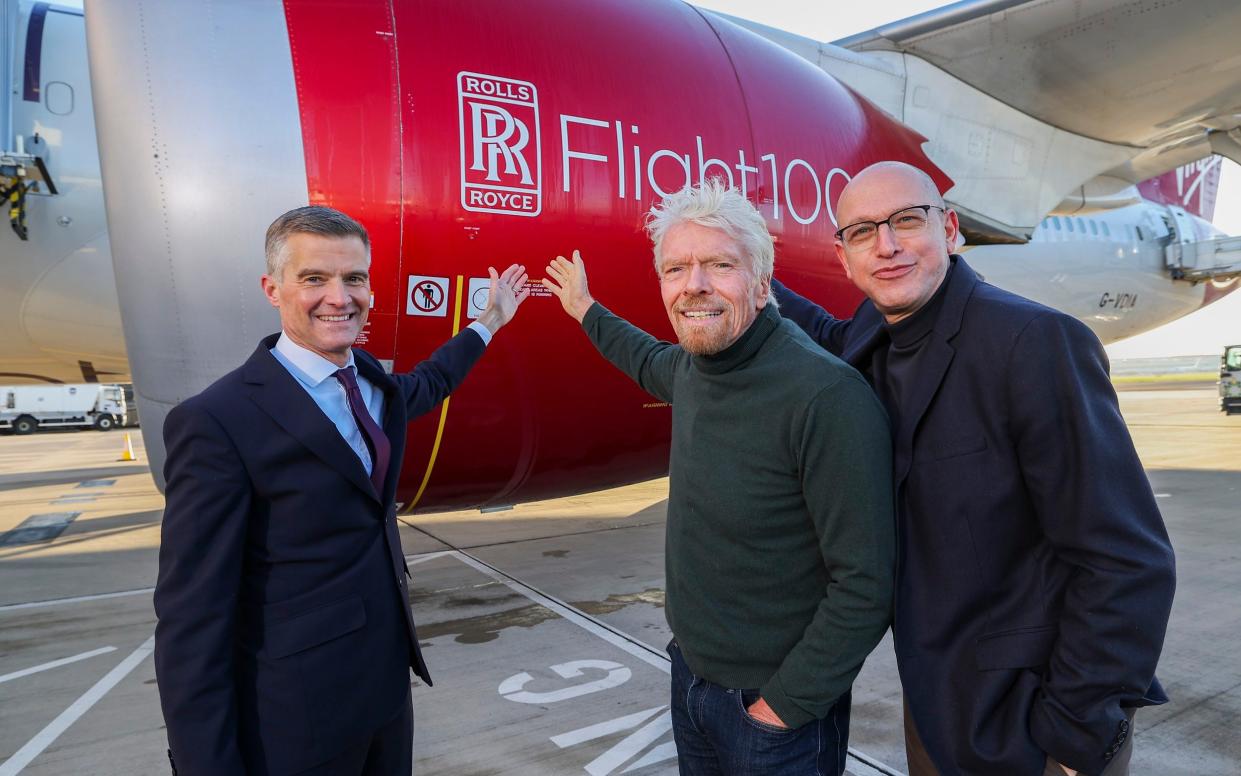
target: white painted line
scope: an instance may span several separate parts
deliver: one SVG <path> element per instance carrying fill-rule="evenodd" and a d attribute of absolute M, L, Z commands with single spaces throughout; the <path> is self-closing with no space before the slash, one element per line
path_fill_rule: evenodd
<path fill-rule="evenodd" d="M 0 606 L 0 613 L 17 610 L 46 607 L 59 605 L 93 601 L 153 593 L 154 587 L 82 596 L 14 604 Z"/>
<path fill-rule="evenodd" d="M 576 730 L 550 737 L 550 739 L 556 746 L 563 749 L 630 729 L 646 722 L 653 716 L 668 707 L 658 706 L 618 718 L 598 723 Z"/>
<path fill-rule="evenodd" d="M 854 776 L 906 776 L 895 768 L 887 765 L 868 755 L 862 753 L 849 746 L 847 751 L 849 758 L 846 771 Z"/>
<path fill-rule="evenodd" d="M 432 560 L 447 556 L 455 556 L 455 551 L 439 551 L 416 555 L 408 555 L 404 557 L 407 565 L 411 566 Z"/>
<path fill-rule="evenodd" d="M 652 749 L 643 757 L 627 767 L 622 773 L 626 773 L 643 768 L 650 765 L 676 758 L 677 756 L 675 741 L 667 741 Z"/>
<path fill-rule="evenodd" d="M 537 603 L 551 610 L 563 618 L 605 641 L 665 673 L 670 675 L 670 660 L 663 651 L 631 637 L 614 630 L 566 603 L 554 597 L 516 580 L 482 561 L 461 551 L 451 551 L 460 561 Z"/>
<path fill-rule="evenodd" d="M 52 661 L 0 676 L 0 683 L 59 667 L 100 655 L 115 651 L 117 647 L 107 646 L 73 656 Z"/>
<path fill-rule="evenodd" d="M 463 551 L 454 550 L 433 554 L 434 558 L 450 554 L 462 562 L 535 602 L 552 610 L 565 619 L 665 673 L 670 674 L 670 661 L 665 652 L 613 629 L 562 601 L 514 578 Z M 849 747 L 847 769 L 857 776 L 905 776 L 902 772 L 854 749 Z M 415 557 L 431 559 L 429 555 Z"/>
<path fill-rule="evenodd" d="M 153 650 L 154 636 L 152 635 L 136 649 L 81 696 L 0 766 L 0 776 L 16 776 L 36 757 L 40 754 L 145 659 Z"/>
<path fill-rule="evenodd" d="M 626 666 L 612 661 L 587 659 L 571 661 L 550 666 L 551 670 L 561 677 L 567 679 L 584 675 L 582 668 L 596 668 L 606 672 L 606 676 L 598 680 L 572 685 L 550 692 L 533 692 L 522 689 L 534 679 L 529 673 L 524 671 L 509 677 L 502 682 L 497 689 L 498 693 L 507 700 L 519 703 L 542 705 L 561 702 L 573 698 L 617 687 L 627 682 L 632 676 L 632 671 Z"/>
<path fill-rule="evenodd" d="M 587 764 L 585 770 L 592 776 L 608 776 L 627 761 L 639 754 L 643 749 L 654 743 L 672 730 L 672 721 L 671 712 L 665 712 Z M 666 747 L 661 752 L 667 753 Z"/>

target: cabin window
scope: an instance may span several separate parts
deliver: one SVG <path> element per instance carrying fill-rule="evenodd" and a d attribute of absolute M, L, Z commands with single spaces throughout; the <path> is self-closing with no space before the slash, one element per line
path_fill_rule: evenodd
<path fill-rule="evenodd" d="M 1074 231 L 1073 223 L 1073 219 L 1067 216 L 1065 220 L 1065 225 L 1066 231 L 1070 232 Z"/>
<path fill-rule="evenodd" d="M 1108 224 L 1105 222 L 1101 222 L 1100 227 L 1104 236 L 1106 237 L 1110 237 L 1110 232 Z"/>
<path fill-rule="evenodd" d="M 1136 233 L 1136 237 L 1138 241 L 1145 241 L 1146 238 L 1144 233 L 1140 226 L 1135 226 Z"/>
<path fill-rule="evenodd" d="M 1097 226 L 1096 221 L 1092 219 L 1088 221 L 1090 228 L 1091 234 L 1094 236 L 1098 236 L 1099 232 Z"/>
<path fill-rule="evenodd" d="M 45 106 L 50 113 L 63 116 L 73 113 L 75 101 L 73 88 L 69 84 L 59 81 L 49 81 L 43 88 Z"/>
<path fill-rule="evenodd" d="M 12 391 L 8 391 L 6 398 L 6 409 L 15 409 L 16 404 L 15 401 L 15 393 Z"/>
<path fill-rule="evenodd" d="M 1053 226 L 1056 231 L 1061 231 L 1061 225 L 1058 217 L 1053 216 L 1050 220 L 1051 220 Z"/>

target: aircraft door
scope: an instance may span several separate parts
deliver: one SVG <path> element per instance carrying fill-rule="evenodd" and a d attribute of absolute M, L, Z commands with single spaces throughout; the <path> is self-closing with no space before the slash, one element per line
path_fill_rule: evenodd
<path fill-rule="evenodd" d="M 1163 220 L 1169 231 L 1168 244 L 1178 244 L 1182 245 L 1194 242 L 1195 238 L 1195 226 L 1192 218 L 1184 209 L 1170 205 L 1165 211 Z"/>

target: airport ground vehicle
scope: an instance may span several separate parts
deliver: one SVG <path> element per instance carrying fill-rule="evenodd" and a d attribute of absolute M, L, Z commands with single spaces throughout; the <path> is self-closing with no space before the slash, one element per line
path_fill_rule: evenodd
<path fill-rule="evenodd" d="M 94 384 L 67 385 L 63 384 L 48 385 L 28 385 L 0 387 L 0 429 L 9 430 L 18 435 L 30 434 L 40 428 L 69 427 L 93 427 L 104 432 L 126 422 L 126 403 L 123 387 L 116 385 Z"/>
<path fill-rule="evenodd" d="M 969 263 L 995 284 L 1071 313 L 1110 342 L 1184 316 L 1241 287 L 1241 245 L 1209 227 L 1220 166 L 1216 152 L 1241 161 L 1241 82 L 1230 69 L 1241 12 L 1236 0 L 1195 0 L 1193 12 L 1144 0 L 1084 4 L 1071 0 L 974 0 L 833 43 L 741 24 L 677 0 L 529 0 L 513 3 L 436 0 L 295 0 L 237 3 L 97 1 L 0 0 L 10 20 L 0 62 L 15 87 L 0 102 L 0 168 L 26 196 L 0 229 L 0 374 L 3 381 L 134 381 L 152 474 L 162 484 L 162 423 L 170 409 L 242 362 L 279 319 L 249 278 L 262 269 L 254 251 L 271 220 L 294 205 L 328 204 L 359 216 L 371 235 L 373 303 L 360 344 L 394 371 L 407 371 L 475 316 L 488 265 L 526 264 L 534 277 L 552 256 L 581 247 L 610 308 L 658 336 L 672 335 L 652 278 L 643 214 L 664 193 L 706 177 L 724 177 L 754 199 L 778 244 L 778 277 L 839 316 L 853 312 L 861 295 L 824 251 L 834 238 L 836 199 L 850 176 L 877 159 L 905 160 L 928 170 L 968 228 Z M 668 411 L 602 361 L 551 299 L 536 298 L 450 401 L 411 424 L 397 498 L 406 512 L 510 505 L 659 477 L 667 472 Z"/>
<path fill-rule="evenodd" d="M 1228 415 L 1235 414 L 1241 414 L 1241 345 L 1232 345 L 1226 347 L 1221 359 L 1219 389 L 1221 411 Z"/>

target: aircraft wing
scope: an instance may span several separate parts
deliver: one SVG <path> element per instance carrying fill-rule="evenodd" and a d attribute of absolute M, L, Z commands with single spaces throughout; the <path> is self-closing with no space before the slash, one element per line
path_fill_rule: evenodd
<path fill-rule="evenodd" d="M 920 58 L 996 99 L 1047 124 L 1094 140 L 1144 149 L 1127 167 L 1114 171 L 1135 183 L 1215 152 L 1241 162 L 1241 51 L 1236 44 L 1241 25 L 1241 3 L 1231 0 L 1102 0 L 1062 2 L 1043 0 L 967 0 L 834 42 L 854 52 L 896 52 Z"/>
<path fill-rule="evenodd" d="M 1118 207 L 1138 201 L 1135 184 L 1216 153 L 1241 162 L 1241 51 L 1234 42 L 1241 25 L 1241 4 L 1233 0 L 967 0 L 828 44 L 733 17 L 725 18 L 779 44 L 832 75 L 926 137 L 927 155 L 956 182 L 946 196 L 962 216 L 963 228 L 971 242 L 1023 242 L 1046 214 Z"/>

